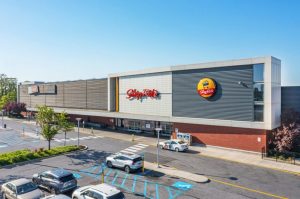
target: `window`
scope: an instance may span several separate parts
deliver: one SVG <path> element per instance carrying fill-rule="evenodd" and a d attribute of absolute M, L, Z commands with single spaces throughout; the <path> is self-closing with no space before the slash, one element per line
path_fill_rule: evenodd
<path fill-rule="evenodd" d="M 257 121 L 263 121 L 263 115 L 264 111 L 263 113 L 264 106 L 262 105 L 254 105 L 254 120 Z"/>
<path fill-rule="evenodd" d="M 256 82 L 264 82 L 264 64 L 257 64 L 253 65 L 253 77 L 254 77 L 253 81 Z"/>
<path fill-rule="evenodd" d="M 254 91 L 254 101 L 256 101 L 263 102 L 264 98 L 264 84 L 262 83 L 254 83 L 253 87 Z"/>
<path fill-rule="evenodd" d="M 264 120 L 264 97 L 264 64 L 256 64 L 254 65 L 253 66 L 253 88 L 254 112 L 254 116 L 253 120 L 256 121 L 263 122 Z"/>

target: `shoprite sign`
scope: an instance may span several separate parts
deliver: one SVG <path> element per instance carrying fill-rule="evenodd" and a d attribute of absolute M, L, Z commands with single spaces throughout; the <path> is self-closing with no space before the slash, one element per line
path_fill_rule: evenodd
<path fill-rule="evenodd" d="M 211 97 L 215 94 L 216 90 L 216 85 L 214 80 L 210 78 L 204 78 L 200 80 L 197 86 L 197 90 L 199 95 L 202 97 L 207 98 Z"/>
<path fill-rule="evenodd" d="M 128 90 L 127 91 L 127 99 L 133 100 L 134 99 L 141 100 L 139 99 L 150 97 L 152 99 L 158 98 L 159 94 L 159 92 L 155 89 L 144 89 L 141 91 L 136 90 L 138 89 L 130 89 Z"/>

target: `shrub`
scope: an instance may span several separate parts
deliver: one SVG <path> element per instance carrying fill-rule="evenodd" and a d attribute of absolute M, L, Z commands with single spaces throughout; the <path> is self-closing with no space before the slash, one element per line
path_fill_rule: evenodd
<path fill-rule="evenodd" d="M 20 150 L 17 151 L 0 154 L 0 166 L 3 166 L 16 163 L 22 162 L 39 158 L 53 156 L 53 155 L 57 155 L 68 152 L 75 151 L 79 149 L 77 146 L 60 146 L 62 147 L 58 147 L 48 150 L 34 150 L 32 151 L 28 149 Z"/>

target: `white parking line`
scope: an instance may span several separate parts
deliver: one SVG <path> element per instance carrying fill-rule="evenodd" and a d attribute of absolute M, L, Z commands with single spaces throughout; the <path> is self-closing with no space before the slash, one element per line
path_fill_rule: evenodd
<path fill-rule="evenodd" d="M 127 151 L 126 149 L 119 152 L 123 153 L 127 153 L 134 154 L 133 152 Z"/>

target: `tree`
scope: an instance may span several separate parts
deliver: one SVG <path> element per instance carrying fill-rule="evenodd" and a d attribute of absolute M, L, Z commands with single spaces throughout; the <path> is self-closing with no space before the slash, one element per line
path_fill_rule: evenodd
<path fill-rule="evenodd" d="M 5 105 L 6 105 L 10 102 L 15 102 L 16 97 L 16 93 L 12 92 L 9 93 L 5 95 L 0 98 L 0 109 L 3 109 Z"/>
<path fill-rule="evenodd" d="M 38 111 L 36 115 L 36 118 L 37 122 L 40 126 L 42 131 L 41 130 L 41 134 L 48 142 L 48 148 L 50 151 L 51 145 L 51 140 L 58 134 L 60 129 L 59 122 L 58 123 L 59 118 L 52 108 L 48 107 L 44 105 L 45 106 L 41 106 L 37 107 Z"/>
<path fill-rule="evenodd" d="M 12 102 L 8 102 L 3 108 L 10 116 L 14 116 L 16 117 L 21 116 L 21 112 L 26 112 L 27 108 L 26 110 L 26 104 L 24 103 Z"/>
<path fill-rule="evenodd" d="M 72 131 L 74 129 L 74 125 L 71 121 L 70 123 L 69 120 L 68 116 L 66 112 L 61 112 L 63 113 L 58 114 L 58 125 L 60 126 L 62 133 L 63 131 L 65 136 L 65 140 L 64 145 L 66 145 L 66 141 L 67 133 L 68 132 Z"/>
<path fill-rule="evenodd" d="M 295 111 L 291 109 L 289 109 L 282 112 L 281 121 L 281 126 L 273 131 L 272 132 L 272 138 L 270 142 L 270 146 L 274 148 L 275 150 L 280 152 L 291 151 L 296 151 L 300 150 L 300 128 L 298 124 L 299 118 L 299 114 Z"/>
<path fill-rule="evenodd" d="M 17 79 L 15 78 L 10 78 L 8 77 L 4 74 L 0 74 L 0 97 L 1 97 L 8 94 L 9 93 L 14 92 L 12 93 L 16 93 L 17 91 Z"/>

